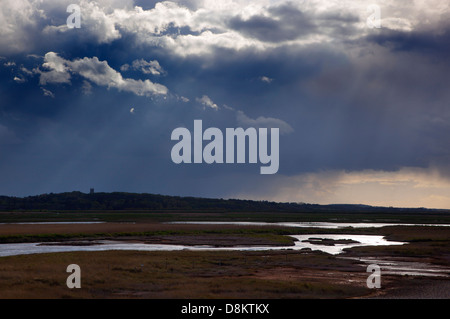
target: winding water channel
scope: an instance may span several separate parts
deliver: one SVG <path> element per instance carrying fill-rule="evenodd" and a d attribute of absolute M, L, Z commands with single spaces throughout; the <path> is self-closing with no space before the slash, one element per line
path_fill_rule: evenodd
<path fill-rule="evenodd" d="M 334 255 L 342 254 L 345 249 L 361 246 L 378 246 L 403 245 L 407 243 L 386 240 L 383 236 L 375 235 L 331 234 L 310 234 L 306 235 L 290 235 L 296 239 L 294 246 L 236 246 L 232 247 L 198 246 L 159 244 L 150 244 L 121 241 L 108 241 L 104 240 L 94 241 L 77 241 L 71 244 L 66 242 L 56 243 L 26 243 L 0 244 L 0 257 L 30 254 L 83 251 L 133 250 L 140 251 L 179 251 L 183 250 L 196 251 L 258 251 L 281 250 L 303 250 L 320 251 Z M 364 264 L 377 263 L 388 273 L 400 275 L 435 276 L 449 277 L 450 269 L 425 263 L 382 259 L 351 257 Z M 179 224 L 214 224 L 256 226 L 312 227 L 330 229 L 340 229 L 348 227 L 359 228 L 393 226 L 419 226 L 410 224 L 362 223 L 351 223 L 307 222 L 297 223 L 289 222 L 273 223 L 251 222 L 175 222 Z M 422 226 L 450 226 L 438 224 L 423 224 Z"/>

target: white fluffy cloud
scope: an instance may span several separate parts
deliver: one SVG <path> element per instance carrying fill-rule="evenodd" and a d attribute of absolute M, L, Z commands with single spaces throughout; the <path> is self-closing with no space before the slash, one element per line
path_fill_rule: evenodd
<path fill-rule="evenodd" d="M 211 108 L 215 110 L 217 110 L 219 109 L 218 105 L 214 103 L 211 99 L 211 98 L 206 95 L 204 95 L 200 98 L 196 98 L 197 102 L 201 103 L 205 108 L 207 107 Z"/>
<path fill-rule="evenodd" d="M 42 10 L 38 8 L 39 4 L 38 1 L 24 0 L 2 0 L 0 7 L 0 52 L 8 54 L 18 52 L 22 52 L 28 50 L 29 41 L 32 36 L 28 31 L 37 27 L 38 21 L 44 18 L 45 16 Z"/>
<path fill-rule="evenodd" d="M 44 58 L 44 62 L 42 66 L 45 71 L 40 71 L 38 68 L 37 72 L 40 73 L 40 84 L 45 85 L 48 83 L 58 84 L 61 83 L 70 83 L 71 76 L 65 59 L 59 57 L 56 53 L 52 52 L 48 52 Z"/>
<path fill-rule="evenodd" d="M 79 2 L 81 17 L 81 27 L 83 30 L 83 35 L 87 35 L 92 37 L 97 40 L 98 43 L 109 43 L 122 37 L 116 25 L 113 12 L 117 8 L 122 8 L 119 2 L 112 3 L 112 1 L 87 1 L 83 0 Z M 47 25 L 42 29 L 43 35 L 52 36 L 72 30 L 67 27 L 66 21 L 64 19 L 64 24 L 58 25 Z M 63 8 L 65 10 L 68 4 L 59 3 L 59 9 Z M 58 4 L 52 3 L 49 5 L 52 9 Z M 116 7 L 111 7 L 111 4 L 115 5 Z M 74 1 L 69 0 L 69 3 Z"/>
<path fill-rule="evenodd" d="M 279 128 L 281 134 L 291 134 L 294 130 L 290 125 L 284 121 L 276 118 L 259 116 L 255 119 L 248 117 L 243 111 L 237 110 L 233 108 L 223 104 L 223 109 L 231 111 L 236 112 L 236 118 L 238 125 L 245 127 L 266 128 Z M 200 103 L 204 106 L 204 109 L 209 108 L 216 110 L 219 110 L 219 106 L 207 95 L 204 95 L 200 98 L 196 98 L 196 101 Z"/>
<path fill-rule="evenodd" d="M 270 83 L 274 80 L 273 79 L 266 76 L 262 76 L 260 79 L 261 81 L 266 83 Z"/>
<path fill-rule="evenodd" d="M 131 92 L 139 96 L 150 96 L 156 94 L 162 94 L 164 95 L 168 93 L 168 89 L 164 86 L 160 84 L 154 83 L 147 79 L 145 81 L 126 78 L 123 78 L 121 74 L 109 66 L 106 61 L 101 61 L 96 57 L 91 58 L 85 57 L 82 59 L 77 59 L 70 61 L 60 57 L 56 52 L 48 52 L 45 56 L 43 65 L 44 71 L 39 70 L 40 76 L 40 82 L 43 86 L 48 83 L 70 83 L 71 74 L 76 74 L 93 83 L 99 86 L 104 86 L 117 89 L 121 91 Z"/>
<path fill-rule="evenodd" d="M 128 34 L 133 35 L 138 44 L 161 47 L 170 52 L 181 56 L 205 54 L 209 54 L 216 48 L 224 48 L 234 50 L 251 49 L 262 50 L 283 45 L 334 42 L 340 38 L 349 39 L 366 35 L 374 31 L 367 27 L 366 20 L 372 14 L 367 10 L 373 0 L 353 1 L 316 0 L 297 2 L 282 0 L 245 1 L 241 0 L 165 1 L 157 2 L 153 8 L 147 10 L 135 5 L 134 1 L 104 0 L 89 1 L 80 0 L 82 32 L 78 36 L 94 38 L 99 43 L 110 43 Z M 67 28 L 65 22 L 68 14 L 65 10 L 72 0 L 2 0 L 0 11 L 0 52 L 24 52 L 33 44 L 33 37 L 53 37 L 73 30 Z M 439 25 L 447 25 L 450 9 L 446 1 L 434 0 L 418 0 L 413 3 L 397 1 L 377 1 L 381 11 L 382 27 L 395 30 L 439 29 Z"/>
<path fill-rule="evenodd" d="M 157 60 L 147 61 L 146 62 L 143 58 L 138 60 L 134 60 L 131 67 L 135 70 L 141 71 L 143 74 L 159 75 L 166 73 Z M 121 71 L 125 71 L 129 70 L 130 66 L 129 64 L 126 64 L 121 66 Z"/>
<path fill-rule="evenodd" d="M 14 76 L 13 80 L 17 83 L 22 83 L 26 82 L 26 79 L 22 77 Z"/>
<path fill-rule="evenodd" d="M 259 116 L 258 118 L 254 119 L 249 117 L 242 111 L 237 111 L 236 116 L 238 124 L 242 126 L 260 128 L 260 127 L 267 128 L 279 128 L 281 134 L 288 134 L 294 131 L 292 127 L 289 124 L 282 120 L 275 118 Z"/>
<path fill-rule="evenodd" d="M 49 90 L 46 89 L 41 87 L 42 91 L 43 91 L 43 95 L 46 96 L 53 98 L 55 97 L 54 93 Z"/>

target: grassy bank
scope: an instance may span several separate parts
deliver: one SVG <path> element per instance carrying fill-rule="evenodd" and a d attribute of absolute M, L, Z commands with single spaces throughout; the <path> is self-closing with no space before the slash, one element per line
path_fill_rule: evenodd
<path fill-rule="evenodd" d="M 63 241 L 86 240 L 138 240 L 146 242 L 150 241 L 154 242 L 160 240 L 167 242 L 186 244 L 197 244 L 194 240 L 201 238 L 210 238 L 212 244 L 214 239 L 221 238 L 222 241 L 228 239 L 233 239 L 233 245 L 240 241 L 241 245 L 261 244 L 262 245 L 293 245 L 293 238 L 285 236 L 294 233 L 296 229 L 273 227 L 261 227 L 249 226 L 245 227 L 230 225 L 191 225 L 143 223 L 133 224 L 107 223 L 103 224 L 71 225 L 0 225 L 0 243 L 40 242 Z"/>
<path fill-rule="evenodd" d="M 200 211 L 144 211 L 122 210 L 114 211 L 26 211 L 0 212 L 0 223 L 27 222 L 90 221 L 119 222 L 162 222 L 185 221 L 249 221 L 272 222 L 368 222 L 391 223 L 445 223 L 450 224 L 450 213 L 438 212 L 417 213 L 369 212 L 360 213 L 356 212 L 302 212 L 222 212 Z"/>

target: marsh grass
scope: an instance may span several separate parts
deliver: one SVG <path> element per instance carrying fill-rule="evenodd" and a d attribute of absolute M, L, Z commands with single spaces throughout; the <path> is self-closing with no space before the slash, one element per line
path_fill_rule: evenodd
<path fill-rule="evenodd" d="M 354 262 L 325 254 L 285 250 L 281 251 L 250 252 L 228 251 L 215 252 L 211 251 L 144 252 L 132 251 L 78 252 L 13 256 L 0 258 L 0 298 L 232 298 L 346 298 L 366 295 L 372 292 L 365 287 L 366 271 Z M 175 213 L 101 212 L 0 213 L 1 218 L 13 221 L 35 220 L 44 221 L 83 220 L 138 221 L 134 224 L 111 223 L 82 225 L 0 225 L 0 242 L 41 242 L 101 239 L 134 240 L 175 239 L 185 243 L 202 237 L 209 240 L 237 238 L 244 246 L 247 241 L 279 245 L 294 244 L 289 234 L 310 234 L 314 233 L 383 235 L 392 240 L 409 242 L 402 246 L 356 247 L 348 251 L 348 256 L 385 256 L 418 257 L 445 265 L 450 265 L 450 227 L 413 227 L 395 226 L 362 229 L 350 228 L 335 230 L 311 228 L 262 227 L 219 225 L 187 225 L 159 224 L 154 221 L 189 220 L 248 220 L 253 217 L 257 220 L 270 221 L 331 221 L 324 219 L 334 215 L 283 214 L 256 213 L 190 214 Z M 371 215 L 344 214 L 339 221 L 353 222 L 364 217 L 365 221 L 422 222 L 436 222 L 439 216 L 402 216 L 385 214 Z M 81 267 L 82 289 L 71 289 L 66 286 L 67 266 L 74 263 Z M 353 277 L 353 282 L 345 281 Z"/>
<path fill-rule="evenodd" d="M 445 223 L 450 224 L 450 214 L 443 212 L 383 212 L 348 212 L 344 210 L 339 212 L 226 212 L 202 210 L 180 211 L 167 210 L 163 211 L 153 210 L 93 210 L 89 211 L 85 210 L 70 210 L 48 211 L 26 211 L 0 212 L 0 222 L 5 223 L 19 222 L 80 221 L 127 222 L 161 222 L 184 221 L 253 221 L 276 222 L 306 222 L 335 221 L 344 222 L 417 223 Z"/>
<path fill-rule="evenodd" d="M 284 277 L 266 278 L 262 273 L 279 269 L 289 269 L 295 273 L 311 267 L 316 269 L 354 272 L 362 270 L 351 262 L 337 259 L 324 254 L 304 254 L 296 252 L 266 252 L 262 253 L 226 252 L 156 252 L 108 251 L 106 252 L 79 252 L 15 256 L 0 258 L 0 298 L 340 298 L 351 297 L 369 293 L 368 289 L 358 285 L 346 285 L 320 280 Z M 78 264 L 81 268 L 82 289 L 69 289 L 66 285 L 66 266 L 73 263 Z"/>

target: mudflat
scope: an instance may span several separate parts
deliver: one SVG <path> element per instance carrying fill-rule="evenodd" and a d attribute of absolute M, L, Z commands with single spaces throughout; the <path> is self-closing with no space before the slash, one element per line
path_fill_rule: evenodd
<path fill-rule="evenodd" d="M 109 222 L 94 224 L 0 224 L 0 242 L 5 243 L 32 242 L 76 244 L 84 245 L 91 240 L 104 239 L 157 244 L 208 245 L 216 247 L 231 247 L 242 245 L 290 246 L 294 241 L 288 234 L 341 233 L 382 235 L 391 240 L 403 241 L 408 244 L 400 246 L 354 247 L 337 256 L 316 251 L 304 250 L 300 251 L 280 250 L 252 252 L 236 251 L 111 251 L 55 253 L 11 256 L 0 258 L 0 298 L 253 298 L 327 298 L 448 298 L 449 277 L 432 278 L 416 276 L 382 275 L 382 289 L 368 289 L 366 283 L 367 277 L 366 266 L 359 258 L 393 258 L 407 262 L 420 262 L 450 268 L 450 227 L 394 226 L 372 229 L 341 229 L 293 228 L 270 226 L 170 224 L 154 222 L 124 223 Z M 66 269 L 69 264 L 78 264 L 82 270 L 82 289 L 68 289 L 66 285 L 67 274 Z"/>

